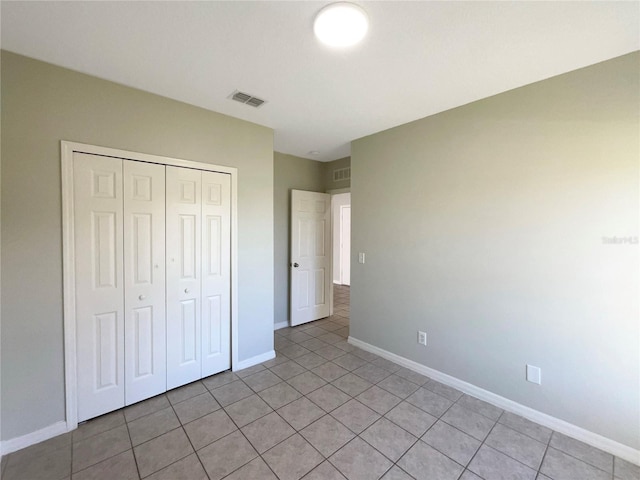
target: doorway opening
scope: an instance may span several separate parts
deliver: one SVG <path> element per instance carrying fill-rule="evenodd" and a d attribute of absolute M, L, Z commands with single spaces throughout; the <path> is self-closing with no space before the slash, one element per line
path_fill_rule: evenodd
<path fill-rule="evenodd" d="M 332 195 L 332 215 L 333 257 L 333 281 L 334 285 L 339 285 L 350 286 L 350 243 L 351 221 L 351 201 L 350 192 L 337 194 Z"/>
<path fill-rule="evenodd" d="M 334 315 L 342 316 L 348 319 L 350 310 L 350 276 L 351 256 L 350 252 L 351 240 L 351 196 L 349 191 L 344 193 L 337 193 L 332 195 L 332 226 L 333 260 L 333 311 Z"/>

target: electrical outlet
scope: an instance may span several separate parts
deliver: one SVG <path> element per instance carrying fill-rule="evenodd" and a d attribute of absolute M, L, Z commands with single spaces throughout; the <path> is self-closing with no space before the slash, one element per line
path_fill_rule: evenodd
<path fill-rule="evenodd" d="M 526 364 L 526 380 L 532 383 L 534 383 L 540 385 L 541 383 L 541 369 L 538 367 Z"/>
<path fill-rule="evenodd" d="M 427 345 L 427 336 L 426 332 L 418 331 L 418 343 L 425 346 Z"/>
<path fill-rule="evenodd" d="M 364 264 L 365 262 L 365 253 L 363 252 L 359 252 L 358 256 L 358 260 L 360 264 Z"/>

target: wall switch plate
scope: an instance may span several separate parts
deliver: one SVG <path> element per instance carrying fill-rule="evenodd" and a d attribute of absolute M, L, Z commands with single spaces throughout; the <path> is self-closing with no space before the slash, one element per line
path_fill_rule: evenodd
<path fill-rule="evenodd" d="M 358 257 L 358 261 L 360 264 L 364 264 L 365 262 L 365 253 L 363 252 L 359 252 Z"/>
<path fill-rule="evenodd" d="M 427 336 L 426 332 L 418 331 L 418 343 L 425 346 L 427 345 Z"/>
<path fill-rule="evenodd" d="M 541 369 L 538 367 L 526 364 L 526 377 L 527 381 L 540 385 L 541 383 Z"/>

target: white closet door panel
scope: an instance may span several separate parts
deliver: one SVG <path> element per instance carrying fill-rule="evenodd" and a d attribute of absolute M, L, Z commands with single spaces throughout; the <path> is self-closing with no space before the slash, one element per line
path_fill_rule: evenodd
<path fill-rule="evenodd" d="M 76 288 L 76 322 L 78 393 L 78 420 L 82 421 L 122 407 L 125 402 L 124 359 L 124 297 L 123 266 L 123 207 L 122 160 L 93 155 L 74 153 L 74 236 Z"/>
<path fill-rule="evenodd" d="M 167 321 L 167 390 L 199 379 L 202 375 L 201 366 L 201 228 L 202 204 L 201 199 L 202 171 L 176 167 L 166 167 L 166 237 L 167 281 L 166 289 Z"/>
<path fill-rule="evenodd" d="M 125 403 L 129 405 L 166 391 L 165 245 L 165 166 L 125 160 L 123 164 L 124 184 L 124 270 L 125 292 Z"/>
<path fill-rule="evenodd" d="M 202 324 L 202 377 L 215 374 L 230 368 L 230 209 L 231 194 L 230 189 L 230 175 L 212 172 L 202 172 Z"/>

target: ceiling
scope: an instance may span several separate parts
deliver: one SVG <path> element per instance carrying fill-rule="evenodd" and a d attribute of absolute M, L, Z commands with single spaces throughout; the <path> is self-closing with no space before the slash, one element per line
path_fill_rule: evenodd
<path fill-rule="evenodd" d="M 275 129 L 274 150 L 326 162 L 349 155 L 352 140 L 514 88 L 640 49 L 640 2 L 426 2 L 358 2 L 370 16 L 370 31 L 361 45 L 340 51 L 321 46 L 312 35 L 314 15 L 328 2 L 305 1 L 133 2 L 1 2 L 1 45 L 3 49 L 260 124 Z M 237 89 L 268 100 L 257 109 L 229 100 L 229 95 Z"/>

